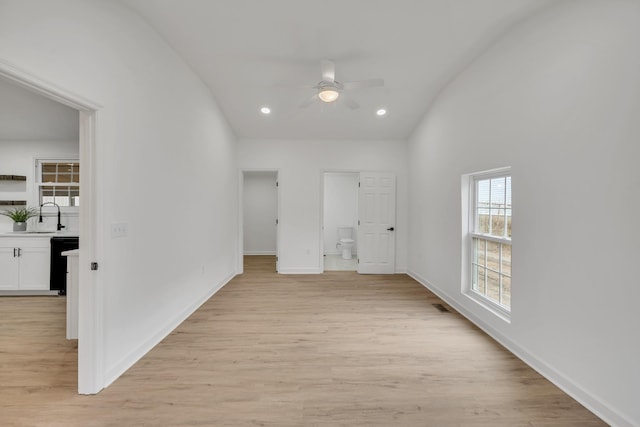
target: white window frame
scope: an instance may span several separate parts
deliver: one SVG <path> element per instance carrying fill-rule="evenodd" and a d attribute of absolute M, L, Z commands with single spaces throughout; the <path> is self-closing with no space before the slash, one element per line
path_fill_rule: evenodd
<path fill-rule="evenodd" d="M 70 155 L 66 156 L 38 156 L 34 157 L 34 168 L 35 172 L 34 199 L 39 207 L 41 206 L 40 193 L 40 188 L 43 186 L 50 186 L 53 184 L 42 182 L 42 164 L 51 162 L 58 163 L 70 162 L 71 163 L 79 163 L 79 157 L 76 155 Z M 60 206 L 60 211 L 68 216 L 79 216 L 80 206 Z M 65 183 L 59 185 L 65 187 L 77 185 L 80 189 L 81 183 Z"/>
<path fill-rule="evenodd" d="M 511 176 L 511 166 L 487 171 L 463 175 L 462 180 L 463 229 L 462 235 L 463 239 L 462 280 L 462 293 L 475 302 L 506 322 L 510 322 L 511 316 L 511 309 L 494 301 L 472 288 L 473 283 L 474 237 L 484 240 L 513 247 L 512 238 L 508 237 L 500 237 L 476 232 L 477 228 L 476 215 L 477 183 L 483 180 Z"/>

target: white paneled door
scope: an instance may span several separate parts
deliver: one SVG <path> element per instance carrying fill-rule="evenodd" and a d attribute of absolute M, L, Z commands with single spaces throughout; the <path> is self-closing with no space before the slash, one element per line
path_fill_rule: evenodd
<path fill-rule="evenodd" d="M 358 253 L 358 274 L 395 274 L 395 227 L 396 205 L 396 177 L 393 173 L 369 172 L 360 172 L 359 202 Z"/>

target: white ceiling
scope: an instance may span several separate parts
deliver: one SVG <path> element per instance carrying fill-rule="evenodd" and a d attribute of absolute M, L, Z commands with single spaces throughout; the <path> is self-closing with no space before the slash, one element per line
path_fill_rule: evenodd
<path fill-rule="evenodd" d="M 406 139 L 426 112 L 437 93 L 480 53 L 515 24 L 556 0 L 321 0 L 120 0 L 141 14 L 157 30 L 206 83 L 238 136 L 250 138 L 321 139 Z M 338 101 L 337 105 L 315 103 L 307 109 L 300 109 L 299 105 L 314 94 L 314 90 L 298 86 L 316 84 L 321 80 L 320 62 L 323 58 L 336 62 L 336 81 L 384 78 L 386 87 L 353 91 L 351 96 L 362 106 L 354 111 Z M 269 105 L 274 112 L 266 118 L 258 111 L 262 105 Z M 385 118 L 376 117 L 375 110 L 384 106 L 389 112 Z"/>
<path fill-rule="evenodd" d="M 77 141 L 79 137 L 79 112 L 76 110 L 18 86 L 0 78 L 0 141 Z"/>

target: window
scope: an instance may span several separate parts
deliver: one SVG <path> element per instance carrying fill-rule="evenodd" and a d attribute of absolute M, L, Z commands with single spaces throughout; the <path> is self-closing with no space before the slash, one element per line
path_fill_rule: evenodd
<path fill-rule="evenodd" d="M 512 242 L 511 238 L 512 220 L 511 174 L 507 169 L 499 172 L 473 175 L 470 180 L 471 186 L 470 190 L 471 206 L 469 230 L 469 244 L 471 252 L 470 272 L 471 276 L 469 288 L 473 297 L 477 297 L 482 301 L 504 313 L 509 313 L 511 305 L 511 262 Z"/>
<path fill-rule="evenodd" d="M 40 159 L 36 161 L 36 171 L 38 190 L 38 195 L 39 205 L 48 202 L 53 202 L 62 207 L 76 207 L 80 206 L 80 166 L 78 160 L 46 160 Z"/>

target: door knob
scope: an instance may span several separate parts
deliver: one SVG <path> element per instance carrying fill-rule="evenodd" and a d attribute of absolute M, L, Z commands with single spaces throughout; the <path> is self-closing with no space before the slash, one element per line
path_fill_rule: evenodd
<path fill-rule="evenodd" d="M 394 231 L 394 227 L 389 227 L 391 228 L 387 228 L 388 231 Z"/>

